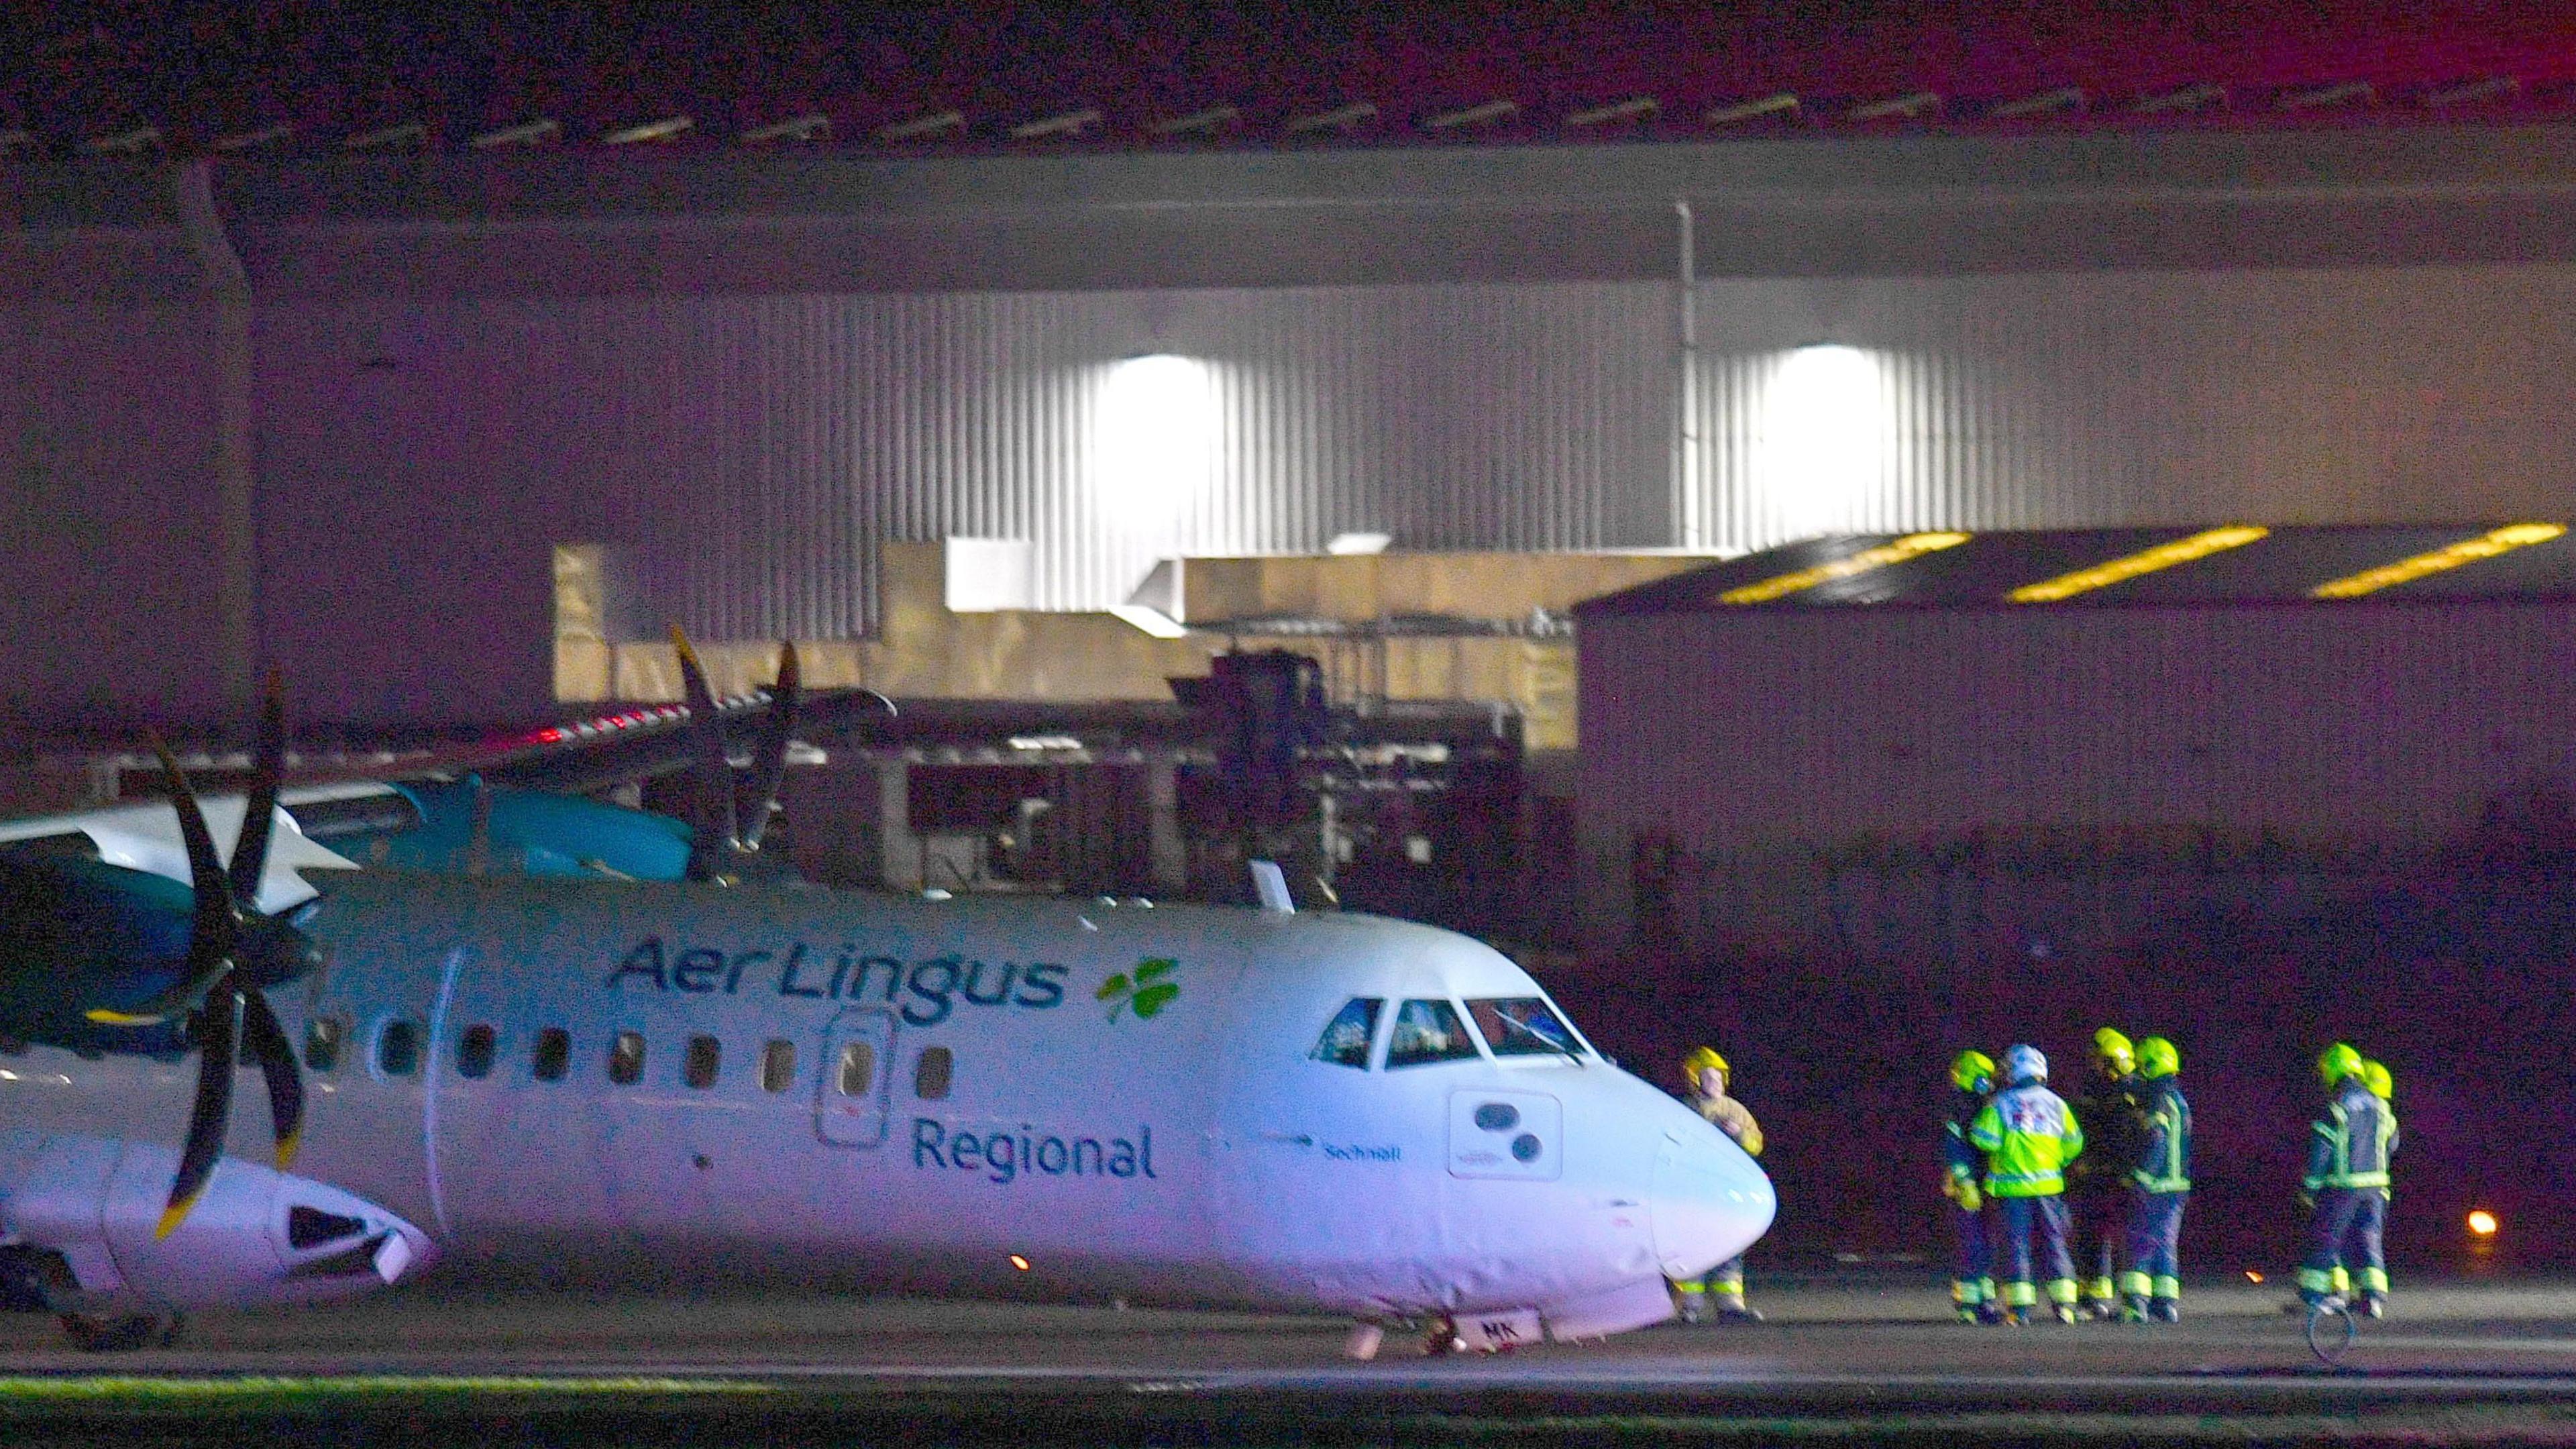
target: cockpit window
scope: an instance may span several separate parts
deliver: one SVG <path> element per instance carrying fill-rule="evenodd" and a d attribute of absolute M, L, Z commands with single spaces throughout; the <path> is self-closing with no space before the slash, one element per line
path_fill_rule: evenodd
<path fill-rule="evenodd" d="M 1353 998 L 1344 1005 L 1325 1028 L 1310 1055 L 1311 1059 L 1336 1065 L 1365 1069 L 1378 1020 L 1384 1004 L 1383 998 Z"/>
<path fill-rule="evenodd" d="M 1472 1018 L 1495 1056 L 1570 1055 L 1582 1050 L 1572 1032 L 1542 998 L 1530 997 L 1471 1000 L 1466 1003 Z"/>
<path fill-rule="evenodd" d="M 1395 1019 L 1387 1059 L 1389 1069 L 1478 1057 L 1478 1050 L 1453 1006 L 1445 1000 L 1416 1000 L 1404 1001 Z"/>

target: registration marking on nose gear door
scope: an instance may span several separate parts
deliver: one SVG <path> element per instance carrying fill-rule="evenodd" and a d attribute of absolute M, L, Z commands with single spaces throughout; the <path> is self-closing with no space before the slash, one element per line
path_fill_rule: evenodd
<path fill-rule="evenodd" d="M 1561 1103 L 1552 1095 L 1523 1091 L 1464 1089 L 1451 1093 L 1448 1129 L 1448 1169 L 1454 1177 L 1555 1181 L 1562 1173 L 1563 1136 Z"/>

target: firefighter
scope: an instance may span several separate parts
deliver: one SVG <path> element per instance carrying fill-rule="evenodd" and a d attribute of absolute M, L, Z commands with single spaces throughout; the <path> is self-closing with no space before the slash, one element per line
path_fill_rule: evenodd
<path fill-rule="evenodd" d="M 1713 1048 L 1701 1045 L 1686 1055 L 1683 1062 L 1687 1102 L 1749 1155 L 1759 1157 L 1764 1139 L 1757 1121 L 1742 1103 L 1726 1094 L 1730 1069 L 1727 1060 Z M 1701 1279 L 1675 1281 L 1672 1285 L 1679 1300 L 1681 1318 L 1688 1323 L 1701 1323 L 1709 1320 L 1712 1306 L 1720 1322 L 1760 1322 L 1762 1316 L 1746 1304 L 1743 1263 L 1740 1256 L 1714 1268 Z"/>
<path fill-rule="evenodd" d="M 2359 1290 L 2358 1312 L 2373 1319 L 2383 1316 L 2389 1287 L 2382 1242 L 2389 1183 L 2389 1163 L 2397 1142 L 2394 1112 L 2364 1083 L 2362 1058 L 2352 1046 L 2338 1041 L 2319 1055 L 2318 1070 L 2330 1093 L 2321 1116 L 2312 1124 L 2302 1198 L 2311 1210 L 2306 1254 L 2298 1271 L 2300 1302 L 2310 1310 L 2341 1307 L 2348 1300 L 2336 1291 L 2337 1269 L 2349 1270 L 2349 1287 Z"/>
<path fill-rule="evenodd" d="M 2138 1164 L 2143 1139 L 2136 1053 L 2128 1037 L 2108 1026 L 2093 1033 L 2091 1073 L 2074 1106 L 2088 1130 L 2088 1151 L 2067 1171 L 2069 1211 L 2077 1234 L 2075 1256 L 2083 1273 L 2082 1294 L 2087 1313 L 2104 1321 L 2119 1315 L 2114 1272 L 2129 1231 L 2131 1176 Z"/>
<path fill-rule="evenodd" d="M 2129 1321 L 2177 1322 L 2179 1318 L 2179 1231 L 2190 1188 L 2191 1112 L 2179 1082 L 2179 1051 L 2167 1038 L 2149 1037 L 2137 1042 L 2136 1052 L 2143 1109 L 2142 1145 L 2133 1171 L 2122 1317 Z"/>
<path fill-rule="evenodd" d="M 2085 1142 L 2077 1115 L 2064 1101 L 2046 1087 L 2047 1067 L 2044 1055 L 2031 1045 L 2019 1044 L 2008 1049 L 2000 1066 L 2007 1086 L 1982 1108 L 1972 1123 L 1969 1141 L 1987 1155 L 1986 1194 L 1998 1200 L 2000 1248 L 2008 1250 L 2009 1277 L 2004 1285 L 2007 1321 L 2024 1325 L 2034 1317 L 2039 1296 L 2032 1277 L 2033 1233 L 2052 1273 L 2045 1287 L 2057 1320 L 2075 1323 L 2077 1288 L 2068 1247 L 2068 1222 L 2064 1198 L 2064 1167 L 2082 1154 Z"/>
<path fill-rule="evenodd" d="M 1968 1135 L 1993 1088 L 1994 1061 L 1982 1052 L 1971 1050 L 1961 1052 L 1949 1067 L 1954 1096 L 1943 1121 L 1944 1193 L 1954 1206 L 1952 1216 L 1958 1248 L 1952 1286 L 1954 1308 L 1961 1323 L 2000 1323 L 2003 1313 L 1993 1274 L 1990 1223 L 1979 1181 L 1980 1155 Z"/>

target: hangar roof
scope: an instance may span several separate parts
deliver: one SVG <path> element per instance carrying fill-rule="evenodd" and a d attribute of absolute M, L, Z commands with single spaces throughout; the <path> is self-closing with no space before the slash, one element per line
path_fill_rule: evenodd
<path fill-rule="evenodd" d="M 1586 602 L 1577 616 L 1681 614 L 1877 605 L 1920 608 L 2190 606 L 2485 600 L 2576 599 L 2576 539 L 2556 523 L 2337 527 L 2226 527 L 1838 535 L 1815 538 L 1733 559 Z"/>
<path fill-rule="evenodd" d="M 0 150 L 146 156 L 160 152 L 665 147 L 826 143 L 914 151 L 1252 146 L 1301 141 L 1447 143 L 1826 130 L 2368 125 L 2501 114 L 2530 119 L 2565 113 L 2576 68 L 2568 15 L 2469 0 L 2260 0 L 2148 7 L 2102 0 L 1972 7 L 1759 0 L 1736 4 L 1535 6 L 1510 0 L 1318 5 L 1291 0 L 1125 0 L 1076 6 L 937 0 L 908 4 L 400 7 L 292 0 L 226 8 L 181 0 L 127 0 L 115 5 L 17 6 L 0 24 Z"/>

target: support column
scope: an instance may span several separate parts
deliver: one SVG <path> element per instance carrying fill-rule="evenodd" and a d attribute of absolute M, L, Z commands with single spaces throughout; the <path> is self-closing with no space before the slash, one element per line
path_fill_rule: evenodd
<path fill-rule="evenodd" d="M 212 194 L 210 162 L 200 158 L 177 169 L 175 198 L 182 231 L 199 263 L 215 309 L 211 348 L 215 385 L 215 436 L 212 462 L 218 502 L 214 546 L 217 569 L 214 629 L 215 666 L 224 705 L 235 712 L 249 708 L 253 695 L 258 647 L 257 630 L 258 557 L 254 464 L 255 414 L 252 292 L 244 266 L 225 231 Z"/>
<path fill-rule="evenodd" d="M 1677 198 L 1674 204 L 1678 232 L 1676 424 L 1672 468 L 1676 544 L 1691 551 L 1710 547 L 1709 503 L 1702 485 L 1696 310 L 1695 220 L 1688 200 Z"/>
<path fill-rule="evenodd" d="M 1156 750 L 1146 757 L 1146 791 L 1149 816 L 1151 876 L 1158 892 L 1176 896 L 1188 886 L 1188 859 L 1179 814 L 1175 754 L 1168 750 Z"/>
<path fill-rule="evenodd" d="M 920 846 L 908 827 L 908 757 L 899 753 L 872 762 L 877 782 L 876 838 L 878 849 L 877 872 L 882 886 L 890 891 L 918 891 L 923 885 Z"/>

